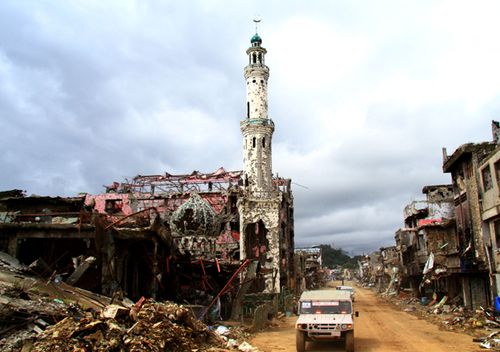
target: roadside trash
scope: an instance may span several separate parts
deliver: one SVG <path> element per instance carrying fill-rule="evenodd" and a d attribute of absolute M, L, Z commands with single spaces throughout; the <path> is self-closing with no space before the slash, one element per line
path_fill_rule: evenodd
<path fill-rule="evenodd" d="M 251 345 L 245 341 L 238 346 L 238 350 L 244 352 L 252 352 L 257 350 Z"/>
<path fill-rule="evenodd" d="M 226 327 L 221 325 L 216 328 L 215 333 L 216 331 L 219 335 L 224 336 L 228 334 L 230 330 Z"/>

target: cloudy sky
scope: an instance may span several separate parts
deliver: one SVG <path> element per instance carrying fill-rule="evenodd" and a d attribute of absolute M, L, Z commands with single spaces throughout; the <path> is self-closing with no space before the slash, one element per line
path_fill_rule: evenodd
<path fill-rule="evenodd" d="M 268 51 L 266 62 L 270 68 L 269 95 L 270 116 L 277 124 L 273 142 L 273 172 L 293 179 L 296 214 L 296 241 L 298 245 L 326 243 L 346 249 L 351 254 L 366 252 L 394 243 L 394 231 L 402 225 L 402 208 L 411 201 L 422 198 L 423 185 L 450 183 L 450 177 L 441 173 L 442 146 L 451 154 L 461 143 L 491 140 L 491 119 L 500 119 L 500 1 L 398 1 L 232 1 L 84 0 L 80 1 L 8 0 L 0 2 L 0 190 L 19 188 L 30 194 L 74 196 L 79 192 L 100 193 L 103 185 L 139 174 L 211 172 L 222 166 L 229 170 L 242 170 L 242 151 L 239 121 L 245 117 L 245 84 L 242 70 L 247 61 L 245 51 L 255 30 L 252 19 L 256 13 L 263 19 L 259 32 Z"/>

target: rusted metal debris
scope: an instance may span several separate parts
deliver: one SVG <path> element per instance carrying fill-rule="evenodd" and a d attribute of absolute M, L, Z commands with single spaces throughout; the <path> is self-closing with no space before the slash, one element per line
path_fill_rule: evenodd
<path fill-rule="evenodd" d="M 119 300 L 92 293 L 69 285 L 56 279 L 44 280 L 29 275 L 29 268 L 18 264 L 14 258 L 2 253 L 0 272 L 0 350 L 5 351 L 39 352 L 48 351 L 226 351 L 243 345 L 248 334 L 241 328 L 231 329 L 220 329 L 210 328 L 195 316 L 194 311 L 188 306 L 179 305 L 169 301 L 159 302 L 142 297 L 135 304 L 129 300 Z M 218 333 L 223 330 L 224 334 Z"/>

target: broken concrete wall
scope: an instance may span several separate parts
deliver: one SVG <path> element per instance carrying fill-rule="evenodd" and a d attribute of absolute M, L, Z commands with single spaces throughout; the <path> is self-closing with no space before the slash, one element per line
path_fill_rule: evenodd
<path fill-rule="evenodd" d="M 423 187 L 422 192 L 426 195 L 426 199 L 428 203 L 452 202 L 454 197 L 453 192 L 453 187 L 450 183 L 445 185 L 428 185 Z"/>
<path fill-rule="evenodd" d="M 420 228 L 424 235 L 428 252 L 433 253 L 436 257 L 436 262 L 441 265 L 448 267 L 448 258 L 453 255 L 458 256 L 458 243 L 454 223 L 452 222 L 446 226 L 438 225 L 427 225 Z"/>
<path fill-rule="evenodd" d="M 84 196 L 71 198 L 34 196 L 26 197 L 22 194 L 14 197 L 8 197 L 0 199 L 0 209 L 7 213 L 14 214 L 10 217 L 3 217 L 0 223 L 0 251 L 4 251 L 17 258 L 25 265 L 32 264 L 32 270 L 42 277 L 57 275 L 60 280 L 64 280 L 70 276 L 85 258 L 96 256 L 96 249 L 94 239 L 94 228 L 91 215 L 84 208 Z M 87 267 L 78 277 L 78 284 L 82 287 L 94 290 L 100 290 L 100 272 L 94 264 Z"/>
<path fill-rule="evenodd" d="M 399 257 L 400 268 L 399 273 L 401 280 L 401 287 L 410 288 L 417 292 L 421 280 L 423 267 L 424 267 L 427 256 L 425 248 L 425 242 L 423 238 L 423 234 L 418 234 L 417 228 L 404 228 L 398 230 L 395 237 L 396 241 L 396 247 Z"/>
<path fill-rule="evenodd" d="M 240 239 L 240 243 L 241 259 L 253 258 L 254 254 L 248 252 L 249 244 L 255 242 L 255 233 L 246 229 L 253 224 L 262 222 L 266 230 L 266 240 L 268 248 L 263 249 L 266 252 L 261 255 L 265 256 L 262 267 L 265 284 L 264 292 L 270 293 L 273 292 L 280 292 L 280 245 L 279 241 L 280 237 L 280 211 L 282 196 L 280 193 L 276 193 L 274 198 L 268 199 L 259 198 L 253 199 L 246 197 L 240 198 L 238 205 L 240 216 L 241 232 L 243 235 Z M 260 253 L 263 253 L 261 248 Z"/>
<path fill-rule="evenodd" d="M 239 216 L 236 204 L 238 198 L 242 172 L 238 171 L 228 172 L 221 168 L 211 174 L 203 174 L 196 171 L 188 175 L 166 175 L 137 176 L 131 182 L 121 183 L 114 182 L 114 187 L 108 187 L 108 193 L 97 195 L 88 195 L 86 202 L 97 211 L 106 215 L 110 221 L 119 220 L 122 227 L 128 224 L 133 227 L 138 225 L 141 220 L 141 226 L 159 226 L 163 237 L 172 241 L 177 248 L 187 251 L 195 255 L 218 255 L 226 260 L 234 258 L 237 251 L 239 235 Z M 107 210 L 105 204 L 115 200 L 121 207 L 121 213 L 114 213 Z M 204 202 L 195 202 L 203 205 L 204 210 L 199 212 L 193 202 L 194 193 Z M 204 219 L 197 221 L 198 216 L 204 217 L 209 216 L 211 220 Z M 183 217 L 173 221 L 172 216 Z M 150 222 L 158 220 L 156 225 Z M 212 237 L 217 233 L 216 240 Z"/>
<path fill-rule="evenodd" d="M 299 248 L 295 249 L 295 252 L 301 262 L 301 270 L 300 275 L 304 280 L 302 289 L 298 292 L 299 294 L 304 290 L 311 290 L 321 288 L 326 285 L 326 280 L 330 280 L 330 277 L 327 277 L 327 273 L 322 267 L 322 255 L 320 247 L 307 247 L 305 248 Z"/>
<path fill-rule="evenodd" d="M 405 206 L 403 213 L 405 227 L 409 228 L 413 228 L 417 226 L 418 219 L 421 219 L 426 217 L 428 213 L 428 203 L 425 201 L 414 201 Z"/>
<path fill-rule="evenodd" d="M 482 270 L 487 269 L 487 262 L 482 231 L 482 224 L 480 198 L 480 177 L 479 166 L 495 147 L 494 143 L 487 142 L 479 144 L 465 144 L 461 146 L 450 156 L 446 156 L 443 165 L 443 171 L 451 173 L 454 192 L 455 210 L 457 225 L 457 232 L 459 236 L 460 245 L 463 250 L 462 258 L 465 268 L 476 266 Z"/>
<path fill-rule="evenodd" d="M 438 293 L 439 297 L 444 295 L 452 299 L 458 296 L 463 302 L 463 294 L 460 282 L 459 274 L 461 270 L 460 263 L 460 254 L 454 221 L 448 221 L 447 223 L 441 224 L 431 224 L 420 227 L 419 229 L 424 235 L 429 255 L 433 257 L 433 262 L 431 267 L 426 266 L 427 272 L 424 271 L 423 283 L 428 289 L 432 288 L 432 292 Z"/>
<path fill-rule="evenodd" d="M 444 202 L 429 202 L 428 204 L 429 214 L 426 219 L 433 219 L 437 220 L 448 219 L 452 219 L 455 217 L 454 212 L 454 206 L 452 201 L 448 201 Z"/>

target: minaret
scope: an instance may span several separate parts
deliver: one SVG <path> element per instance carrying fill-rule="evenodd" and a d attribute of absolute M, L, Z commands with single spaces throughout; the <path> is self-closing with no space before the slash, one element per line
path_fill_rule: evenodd
<path fill-rule="evenodd" d="M 248 56 L 248 65 L 243 69 L 247 87 L 246 112 L 246 118 L 240 124 L 241 130 L 244 138 L 243 142 L 244 158 L 245 184 L 250 193 L 257 197 L 265 197 L 269 196 L 272 189 L 272 136 L 274 129 L 274 123 L 268 117 L 267 82 L 268 84 L 269 69 L 265 64 L 266 49 L 261 46 L 262 40 L 257 32 L 251 39 L 251 45 L 246 52 Z"/>
<path fill-rule="evenodd" d="M 284 195 L 278 189 L 273 187 L 272 170 L 272 137 L 274 130 L 274 123 L 268 118 L 267 86 L 269 74 L 269 69 L 265 64 L 266 49 L 261 46 L 262 40 L 256 30 L 256 34 L 251 39 L 251 46 L 247 49 L 248 63 L 244 70 L 244 74 L 247 86 L 246 105 L 247 110 L 245 119 L 239 124 L 243 135 L 244 169 L 243 179 L 245 192 L 238 200 L 240 223 L 240 260 L 250 259 L 259 261 L 262 272 L 259 281 L 264 287 L 262 292 L 271 293 L 280 292 L 282 258 L 280 250 L 281 216 L 280 210 Z M 260 20 L 254 20 L 257 24 Z"/>

